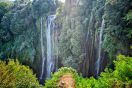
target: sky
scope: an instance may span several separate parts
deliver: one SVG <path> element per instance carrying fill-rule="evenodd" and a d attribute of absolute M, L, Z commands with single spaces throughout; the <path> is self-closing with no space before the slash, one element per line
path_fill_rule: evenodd
<path fill-rule="evenodd" d="M 64 3 L 66 1 L 64 0 L 58 0 Z"/>

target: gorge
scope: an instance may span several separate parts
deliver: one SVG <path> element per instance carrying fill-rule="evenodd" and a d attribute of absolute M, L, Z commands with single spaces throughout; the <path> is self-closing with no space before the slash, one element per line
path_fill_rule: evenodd
<path fill-rule="evenodd" d="M 9 58 L 14 58 L 14 60 L 18 59 L 21 64 L 29 66 L 33 71 L 34 75 L 35 73 L 40 84 L 43 84 L 53 77 L 52 74 L 61 70 L 57 69 L 65 67 L 72 68 L 76 70 L 78 74 L 85 78 L 95 77 L 95 80 L 99 78 L 101 73 L 106 71 L 107 68 L 112 70 L 116 69 L 114 65 L 118 55 L 122 54 L 126 56 L 132 56 L 132 28 L 131 24 L 132 2 L 131 0 L 65 0 L 65 3 L 58 0 L 20 0 L 10 1 L 1 1 L 0 8 L 0 56 L 1 60 L 9 62 Z M 71 72 L 75 72 L 72 69 Z"/>

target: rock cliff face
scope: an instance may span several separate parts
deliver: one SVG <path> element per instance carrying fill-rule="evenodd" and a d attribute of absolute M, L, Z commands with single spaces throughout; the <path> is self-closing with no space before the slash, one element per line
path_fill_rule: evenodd
<path fill-rule="evenodd" d="M 108 61 L 103 59 L 106 58 L 105 54 L 102 48 L 102 45 L 103 31 L 101 37 L 99 32 L 97 30 L 101 30 L 101 26 L 103 14 L 103 12 L 100 19 L 100 23 L 98 22 L 97 21 L 95 15 L 95 7 L 94 7 L 97 2 L 98 1 L 94 1 L 88 0 L 90 1 L 80 0 L 66 0 L 62 12 L 63 16 L 61 14 L 59 18 L 58 16 L 58 21 L 61 17 L 63 20 L 62 27 L 59 29 L 61 30 L 60 34 L 59 43 L 61 47 L 60 48 L 63 46 L 67 46 L 68 43 L 69 45 L 69 47 L 64 47 L 68 49 L 68 50 L 64 52 L 60 49 L 60 54 L 63 59 L 64 63 L 63 61 L 62 63 L 67 66 L 71 66 L 75 68 L 85 76 L 94 76 L 98 75 L 99 72 L 103 70 L 106 65 L 107 62 Z M 66 40 L 68 41 L 67 44 L 64 44 L 63 41 L 67 41 Z M 104 7 L 102 5 L 102 13 L 103 11 Z M 99 68 L 97 68 L 97 63 L 99 67 Z M 96 27 L 98 24 L 98 29 Z M 65 38 L 68 36 L 69 36 L 67 39 Z M 99 70 L 98 72 L 96 71 L 97 69 Z M 66 54 L 64 56 L 63 52 L 64 53 Z M 105 23 L 104 21 L 103 26 Z M 64 34 L 62 33 L 67 32 Z M 99 61 L 97 60 L 100 59 Z M 75 63 L 76 61 L 76 65 Z M 102 44 L 99 44 L 100 43 Z"/>
<path fill-rule="evenodd" d="M 98 76 L 110 62 L 114 59 L 117 54 L 118 50 L 123 50 L 118 46 L 120 46 L 124 47 L 122 43 L 113 45 L 117 40 L 120 41 L 117 36 L 114 41 L 109 42 L 109 39 L 114 37 L 110 34 L 110 31 L 116 33 L 114 30 L 118 31 L 118 27 L 119 27 L 123 28 L 122 23 L 122 17 L 124 13 L 120 13 L 127 8 L 125 7 L 129 1 L 130 0 L 121 2 L 121 0 L 117 1 L 117 0 L 112 1 L 112 0 L 107 1 L 105 0 L 66 0 L 66 1 L 63 7 L 59 10 L 60 12 L 57 19 L 59 26 L 59 31 L 60 29 L 59 35 L 59 56 L 61 59 L 64 66 L 70 66 L 76 69 L 84 75 L 82 76 Z M 119 16 L 120 23 L 118 20 L 114 20 L 114 16 Z M 118 8 L 120 4 L 125 5 L 119 10 Z M 108 28 L 112 25 L 116 26 L 114 27 L 116 28 Z M 119 12 L 119 14 L 115 13 L 115 11 Z M 110 55 L 113 53 L 113 56 Z M 115 36 L 118 34 L 114 34 Z M 106 43 L 110 42 L 110 44 Z M 108 50 L 111 49 L 111 51 Z"/>

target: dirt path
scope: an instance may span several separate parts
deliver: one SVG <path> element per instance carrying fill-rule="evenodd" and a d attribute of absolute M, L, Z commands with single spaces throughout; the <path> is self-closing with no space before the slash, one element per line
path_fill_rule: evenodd
<path fill-rule="evenodd" d="M 67 75 L 63 75 L 60 79 L 58 86 L 60 88 L 75 88 L 75 82 L 71 74 L 65 74 Z"/>

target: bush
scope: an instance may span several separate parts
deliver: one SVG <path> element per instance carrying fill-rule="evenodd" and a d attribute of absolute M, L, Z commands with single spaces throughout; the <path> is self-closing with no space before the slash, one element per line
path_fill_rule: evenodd
<path fill-rule="evenodd" d="M 37 79 L 35 75 L 34 76 L 32 70 L 30 70 L 30 68 L 26 66 L 22 65 L 16 60 L 17 61 L 11 60 L 10 59 L 8 63 L 7 63 L 4 61 L 0 61 L 0 88 L 40 88 L 39 81 L 38 83 Z"/>
<path fill-rule="evenodd" d="M 91 78 L 87 79 L 89 78 L 82 78 L 82 76 L 78 82 L 77 88 L 131 88 L 132 86 L 132 57 L 126 57 L 123 55 L 119 55 L 118 57 L 117 55 L 117 59 L 118 60 L 114 61 L 115 66 L 115 70 L 113 71 L 110 69 L 106 68 L 104 73 L 103 71 L 98 79 Z"/>
<path fill-rule="evenodd" d="M 74 69 L 65 67 L 60 69 L 59 70 L 59 71 L 52 75 L 52 79 L 47 80 L 45 86 L 45 88 L 57 88 L 57 83 L 59 82 L 59 78 L 63 75 L 69 73 L 71 73 L 73 75 L 73 79 L 74 78 L 76 83 L 75 84 L 76 88 L 132 88 L 132 57 L 126 57 L 123 55 L 119 55 L 118 57 L 117 55 L 117 59 L 118 60 L 114 61 L 115 66 L 115 70 L 114 71 L 110 69 L 106 68 L 104 73 L 103 71 L 100 76 L 99 75 L 98 79 L 92 78 L 94 77 L 88 78 L 83 78 L 83 77 L 78 75 L 76 71 Z"/>
<path fill-rule="evenodd" d="M 50 79 L 46 80 L 45 87 L 43 88 L 59 88 L 57 87 L 60 77 L 63 76 L 64 74 L 71 73 L 72 74 L 74 79 L 76 79 L 78 76 L 77 72 L 75 72 L 77 71 L 71 68 L 63 67 L 59 69 L 58 72 L 57 72 L 53 74 L 52 75 L 52 79 Z"/>
<path fill-rule="evenodd" d="M 114 62 L 116 66 L 115 67 L 116 70 L 114 72 L 114 76 L 123 81 L 124 82 L 132 79 L 132 57 L 126 57 L 122 55 L 121 55 L 117 56 L 117 58 L 118 60 Z"/>

